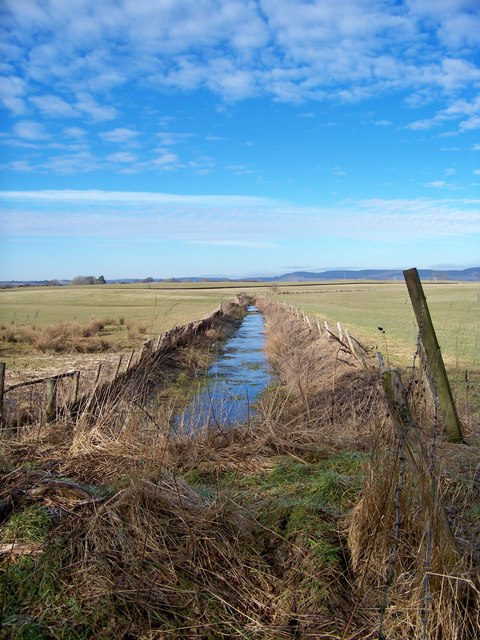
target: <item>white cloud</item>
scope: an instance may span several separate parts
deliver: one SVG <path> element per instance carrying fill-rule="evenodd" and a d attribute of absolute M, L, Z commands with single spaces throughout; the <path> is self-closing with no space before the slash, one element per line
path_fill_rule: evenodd
<path fill-rule="evenodd" d="M 54 95 L 45 95 L 43 96 L 33 96 L 29 98 L 30 102 L 34 104 L 43 114 L 49 117 L 68 118 L 75 118 L 80 116 L 80 113 L 66 101 Z"/>
<path fill-rule="evenodd" d="M 36 82 L 61 87 L 63 97 L 68 90 L 81 93 L 78 102 L 67 100 L 73 109 L 89 115 L 94 121 L 107 121 L 117 117 L 115 106 L 96 104 L 92 95 L 112 90 L 126 82 L 148 81 L 155 87 L 172 87 L 189 90 L 204 86 L 229 101 L 265 94 L 283 101 L 299 102 L 308 99 L 357 100 L 386 91 L 407 89 L 415 93 L 427 86 L 436 91 L 459 91 L 478 82 L 478 33 L 480 29 L 477 0 L 383 2 L 379 0 L 339 0 L 335 3 L 300 0 L 197 0 L 180 3 L 139 0 L 105 0 L 95 3 L 48 0 L 5 0 L 6 46 L 12 48 L 12 57 L 23 73 L 4 94 L 12 110 L 24 110 L 24 83 Z M 28 58 L 22 58 L 22 49 L 28 52 Z"/>
<path fill-rule="evenodd" d="M 425 186 L 435 188 L 441 188 L 445 187 L 447 183 L 445 181 L 441 180 L 439 180 L 435 181 L 427 182 Z"/>
<path fill-rule="evenodd" d="M 100 122 L 113 120 L 118 116 L 118 112 L 116 108 L 112 106 L 98 105 L 94 99 L 88 93 L 81 92 L 77 97 L 77 101 L 75 104 L 76 108 L 89 116 L 93 122 Z"/>
<path fill-rule="evenodd" d="M 14 171 L 25 172 L 31 172 L 36 168 L 28 161 L 19 160 L 17 161 L 13 161 L 8 164 L 8 168 Z"/>
<path fill-rule="evenodd" d="M 480 175 L 480 169 L 475 169 L 474 171 L 473 169 L 473 174 L 478 175 Z"/>
<path fill-rule="evenodd" d="M 169 165 L 175 165 L 178 161 L 178 156 L 168 150 L 158 149 L 157 154 L 152 161 L 154 165 L 163 167 Z"/>
<path fill-rule="evenodd" d="M 472 99 L 456 99 L 447 107 L 438 112 L 435 116 L 429 119 L 416 121 L 408 124 L 406 128 L 414 130 L 426 130 L 441 125 L 446 122 L 455 121 L 460 121 L 459 126 L 460 131 L 475 129 L 480 127 L 479 118 L 480 120 L 480 94 Z"/>
<path fill-rule="evenodd" d="M 0 200 L 3 204 L 5 232 L 15 234 L 26 233 L 30 236 L 47 235 L 59 236 L 122 237 L 132 240 L 163 238 L 206 243 L 212 242 L 247 243 L 275 243 L 294 237 L 345 238 L 380 240 L 400 239 L 429 239 L 478 234 L 480 227 L 480 199 L 426 199 L 396 200 L 374 199 L 338 204 L 330 208 L 306 207 L 267 198 L 216 195 L 200 196 L 146 192 L 66 191 L 13 191 L 0 193 Z"/>
<path fill-rule="evenodd" d="M 189 133 L 164 132 L 160 132 L 155 135 L 163 146 L 172 146 L 181 143 L 185 142 L 193 136 L 193 134 Z"/>
<path fill-rule="evenodd" d="M 6 109 L 10 110 L 14 115 L 24 115 L 27 111 L 27 109 L 24 98 L 26 93 L 27 82 L 21 78 L 14 76 L 5 76 L 0 78 L 0 101 Z"/>
<path fill-rule="evenodd" d="M 107 156 L 107 160 L 112 162 L 121 163 L 131 163 L 136 162 L 137 158 L 134 154 L 127 152 L 117 152 Z"/>
<path fill-rule="evenodd" d="M 84 129 L 77 127 L 66 127 L 63 132 L 67 136 L 76 139 L 81 139 L 85 137 L 86 133 Z"/>
<path fill-rule="evenodd" d="M 29 141 L 39 141 L 48 138 L 48 135 L 44 128 L 42 124 L 34 121 L 28 120 L 24 120 L 16 123 L 13 128 L 15 135 L 22 139 Z"/>
<path fill-rule="evenodd" d="M 470 117 L 469 119 L 465 120 L 460 123 L 460 130 L 463 131 L 467 131 L 471 130 L 478 129 L 480 128 L 480 114 Z"/>
<path fill-rule="evenodd" d="M 138 132 L 132 129 L 128 128 L 117 128 L 107 132 L 100 133 L 100 137 L 104 140 L 110 142 L 117 143 L 121 143 L 130 142 L 138 137 Z"/>
<path fill-rule="evenodd" d="M 99 168 L 99 163 L 91 153 L 87 150 L 82 150 L 71 154 L 51 158 L 40 165 L 40 169 L 50 172 L 69 175 L 93 171 Z"/>

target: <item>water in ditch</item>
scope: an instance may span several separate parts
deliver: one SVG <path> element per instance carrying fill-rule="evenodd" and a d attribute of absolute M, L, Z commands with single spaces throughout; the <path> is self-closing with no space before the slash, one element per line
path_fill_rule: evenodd
<path fill-rule="evenodd" d="M 179 430 L 182 426 L 191 433 L 205 426 L 228 425 L 247 422 L 254 417 L 255 411 L 253 405 L 270 381 L 271 376 L 263 350 L 265 329 L 263 315 L 254 307 L 250 305 L 239 329 L 225 344 L 217 361 L 208 369 L 207 376 L 208 382 L 197 394 L 181 416 L 177 418 L 176 425 Z"/>

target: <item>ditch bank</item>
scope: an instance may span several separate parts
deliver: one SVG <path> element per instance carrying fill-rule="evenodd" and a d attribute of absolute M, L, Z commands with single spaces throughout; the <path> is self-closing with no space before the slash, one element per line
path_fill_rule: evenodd
<path fill-rule="evenodd" d="M 114 404 L 121 400 L 144 402 L 150 398 L 156 388 L 163 386 L 183 368 L 187 368 L 193 364 L 182 358 L 181 350 L 191 346 L 208 353 L 207 359 L 219 349 L 219 345 L 233 334 L 240 325 L 251 299 L 244 294 L 238 294 L 232 302 L 223 303 L 209 316 L 174 328 L 145 343 L 139 353 L 132 352 L 120 371 L 123 355 L 117 363 L 110 362 L 108 358 L 97 364 L 97 371 L 70 371 L 23 383 L 6 386 L 1 418 L 4 428 L 9 430 L 40 421 L 51 422 L 63 416 L 75 417 L 86 411 L 93 416 L 107 404 Z"/>

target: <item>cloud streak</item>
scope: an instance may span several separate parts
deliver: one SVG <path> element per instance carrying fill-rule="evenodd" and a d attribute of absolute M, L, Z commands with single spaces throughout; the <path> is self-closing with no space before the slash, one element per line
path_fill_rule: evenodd
<path fill-rule="evenodd" d="M 145 240 L 172 239 L 217 246 L 269 247 L 292 237 L 304 238 L 306 228 L 310 238 L 319 237 L 368 239 L 388 242 L 393 236 L 397 239 L 430 239 L 477 234 L 480 227 L 480 199 L 428 199 L 396 200 L 374 199 L 339 204 L 335 208 L 303 207 L 269 198 L 215 195 L 198 196 L 143 192 L 65 191 L 2 192 L 1 196 L 3 233 L 10 236 L 27 236 L 112 237 Z"/>

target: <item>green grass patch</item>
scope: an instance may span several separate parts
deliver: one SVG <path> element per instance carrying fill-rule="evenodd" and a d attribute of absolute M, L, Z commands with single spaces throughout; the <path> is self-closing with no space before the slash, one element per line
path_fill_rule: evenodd
<path fill-rule="evenodd" d="M 0 540 L 2 543 L 15 542 L 24 542 L 43 543 L 52 524 L 52 519 L 47 510 L 43 507 L 34 505 L 13 513 L 4 525 L 0 527 Z"/>
<path fill-rule="evenodd" d="M 339 321 L 354 337 L 379 350 L 396 365 L 410 365 L 416 347 L 417 325 L 405 283 L 371 283 L 366 284 L 354 283 L 304 287 L 298 286 L 283 289 L 276 299 L 301 308 L 309 315 L 317 315 L 322 321 L 327 320 L 333 329 Z M 480 288 L 478 283 L 462 283 L 438 284 L 424 283 L 424 288 L 432 318 L 445 361 L 450 369 L 463 368 L 478 369 L 480 362 Z M 381 326 L 385 333 L 378 330 Z"/>
<path fill-rule="evenodd" d="M 0 603 L 2 626 L 8 635 L 0 637 L 13 638 L 21 640 L 45 640 L 53 638 L 59 638 L 67 640 L 81 640 L 88 637 L 80 608 L 74 598 L 67 594 L 66 586 L 61 579 L 62 565 L 61 556 L 62 550 L 61 541 L 52 536 L 53 519 L 45 507 L 33 505 L 13 513 L 9 519 L 0 529 L 0 541 L 4 543 L 13 542 L 40 543 L 45 545 L 39 554 L 14 556 L 4 555 L 0 562 Z"/>
<path fill-rule="evenodd" d="M 271 471 L 254 474 L 231 473 L 224 477 L 224 484 L 238 490 L 251 491 L 264 497 L 274 498 L 283 505 L 302 504 L 309 507 L 340 513 L 348 508 L 355 499 L 362 485 L 366 456 L 355 452 L 345 452 L 314 462 L 307 463 L 293 458 L 285 458 L 278 462 Z"/>
<path fill-rule="evenodd" d="M 235 499 L 252 512 L 262 527 L 278 536 L 276 543 L 282 555 L 282 539 L 312 556 L 321 568 L 331 568 L 340 561 L 343 553 L 335 527 L 336 520 L 343 517 L 355 502 L 363 485 L 367 456 L 354 452 L 343 452 L 313 463 L 305 463 L 293 458 L 283 458 L 271 470 L 254 473 L 233 472 L 225 474 L 220 481 L 220 487 L 235 491 Z M 209 483 L 209 479 L 196 470 L 191 470 L 184 478 L 205 496 L 213 495 L 216 489 Z"/>

